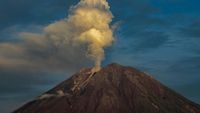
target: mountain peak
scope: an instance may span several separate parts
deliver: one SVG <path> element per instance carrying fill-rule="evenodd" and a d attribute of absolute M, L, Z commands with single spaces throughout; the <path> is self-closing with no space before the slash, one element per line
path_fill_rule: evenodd
<path fill-rule="evenodd" d="M 109 67 L 121 67 L 123 66 L 117 63 L 112 63 L 106 66 Z"/>
<path fill-rule="evenodd" d="M 119 64 L 115 63 L 112 63 L 104 67 L 100 70 L 94 73 L 96 73 L 104 71 L 112 71 L 109 69 L 115 70 L 121 68 L 123 68 L 123 66 Z M 81 74 L 86 73 L 90 73 L 91 72 L 92 74 L 92 68 L 83 68 L 78 72 Z"/>
<path fill-rule="evenodd" d="M 82 69 L 77 73 L 67 80 L 63 82 L 54 88 L 48 91 L 36 99 L 12 113 L 53 113 L 57 112 L 62 113 L 200 113 L 200 106 L 190 101 L 166 87 L 154 79 L 150 76 L 134 68 L 130 67 L 126 67 L 116 63 L 112 63 L 105 67 L 104 67 L 99 71 L 95 73 L 92 73 L 91 68 Z"/>

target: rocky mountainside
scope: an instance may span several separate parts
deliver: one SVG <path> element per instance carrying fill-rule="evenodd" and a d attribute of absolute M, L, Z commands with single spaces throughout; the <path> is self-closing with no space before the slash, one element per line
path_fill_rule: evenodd
<path fill-rule="evenodd" d="M 154 79 L 150 76 L 138 70 L 131 67 L 125 67 L 118 64 L 111 64 L 106 67 L 102 68 L 99 72 L 91 73 L 91 69 L 83 69 L 79 72 L 67 80 L 63 82 L 54 88 L 48 91 L 34 100 L 28 103 L 12 113 L 200 113 L 200 106 L 192 102 L 168 88 L 163 85 Z"/>

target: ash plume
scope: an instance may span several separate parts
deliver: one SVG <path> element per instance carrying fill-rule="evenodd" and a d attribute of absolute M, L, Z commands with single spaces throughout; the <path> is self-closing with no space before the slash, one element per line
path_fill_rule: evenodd
<path fill-rule="evenodd" d="M 104 59 L 104 48 L 112 44 L 113 40 L 114 40 L 112 31 L 109 25 L 111 22 L 113 17 L 111 11 L 110 13 L 110 8 L 107 1 L 105 0 L 81 0 L 76 6 L 72 7 L 71 12 L 71 13 L 67 19 L 67 26 L 69 26 L 75 30 L 75 32 L 71 33 L 78 36 L 72 37 L 73 41 L 88 44 L 88 56 L 94 60 L 95 61 L 95 65 L 94 70 L 97 71 L 100 69 L 102 60 Z"/>
<path fill-rule="evenodd" d="M 101 67 L 101 63 L 104 58 L 104 48 L 110 46 L 114 40 L 113 32 L 110 26 L 113 16 L 111 12 L 110 13 L 110 8 L 106 0 L 81 0 L 78 4 L 70 8 L 68 17 L 55 22 L 43 27 L 40 33 L 20 32 L 19 35 L 21 41 L 17 43 L 10 42 L 4 43 L 0 43 L 0 52 L 2 53 L 0 56 L 0 66 L 13 67 L 13 68 L 24 67 L 32 67 L 41 69 L 44 67 L 49 66 L 53 64 L 55 66 L 52 68 L 58 68 L 58 64 L 64 67 L 71 64 L 75 67 L 79 66 L 82 61 L 82 63 L 86 62 L 85 57 L 89 58 L 95 62 L 95 65 L 93 69 L 94 72 L 99 70 Z M 45 65 L 40 65 L 43 63 Z M 29 59 L 32 58 L 32 60 Z"/>

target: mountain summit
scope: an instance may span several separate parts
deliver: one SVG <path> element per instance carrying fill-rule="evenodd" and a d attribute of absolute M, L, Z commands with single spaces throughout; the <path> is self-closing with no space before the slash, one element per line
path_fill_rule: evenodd
<path fill-rule="evenodd" d="M 200 113 L 200 106 L 192 102 L 168 88 L 163 85 L 154 79 L 150 76 L 134 68 L 122 66 L 118 64 L 111 64 L 95 73 L 91 73 L 91 69 L 83 69 L 79 72 L 57 86 L 15 111 L 12 113 Z"/>

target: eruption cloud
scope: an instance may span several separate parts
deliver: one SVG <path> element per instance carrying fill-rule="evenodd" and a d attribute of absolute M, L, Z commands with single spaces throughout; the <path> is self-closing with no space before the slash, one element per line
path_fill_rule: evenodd
<path fill-rule="evenodd" d="M 74 41 L 79 41 L 82 43 L 87 43 L 88 45 L 88 56 L 94 60 L 95 61 L 95 65 L 94 70 L 96 71 L 100 70 L 101 66 L 101 63 L 104 58 L 104 48 L 112 44 L 113 40 L 114 40 L 112 31 L 109 25 L 111 23 L 113 16 L 109 9 L 111 9 L 110 8 L 107 1 L 105 0 L 82 0 L 74 7 L 73 7 L 71 11 L 72 11 L 67 21 L 71 24 L 75 26 L 81 30 L 78 33 L 78 37 L 75 37 Z"/>
<path fill-rule="evenodd" d="M 69 16 L 65 19 L 57 22 L 50 25 L 45 28 L 45 32 L 52 38 L 57 37 L 62 38 L 62 37 L 66 38 L 64 40 L 68 42 L 71 42 L 76 45 L 79 44 L 87 44 L 88 49 L 87 52 L 87 56 L 96 62 L 95 63 L 94 71 L 98 71 L 101 67 L 101 63 L 104 58 L 104 48 L 111 45 L 114 40 L 112 28 L 111 30 L 110 26 L 109 26 L 112 20 L 113 16 L 111 12 L 110 13 L 110 8 L 107 1 L 105 0 L 82 0 L 75 6 L 71 7 Z"/>
<path fill-rule="evenodd" d="M 14 68 L 20 67 L 41 68 L 41 66 L 46 67 L 52 66 L 57 68 L 58 66 L 69 65 L 76 65 L 73 67 L 78 67 L 82 61 L 82 63 L 86 62 L 85 57 L 89 58 L 96 63 L 93 69 L 93 72 L 99 71 L 101 67 L 101 63 L 105 56 L 104 49 L 112 44 L 114 40 L 113 31 L 110 26 L 113 16 L 111 12 L 107 0 L 81 0 L 78 4 L 70 8 L 68 17 L 65 18 L 50 24 L 46 26 L 41 28 L 40 33 L 20 32 L 19 35 L 21 41 L 18 43 L 0 43 L 0 52 L 4 54 L 0 54 L 0 66 L 10 66 L 10 67 L 14 66 Z M 84 56 L 82 55 L 87 54 Z"/>

